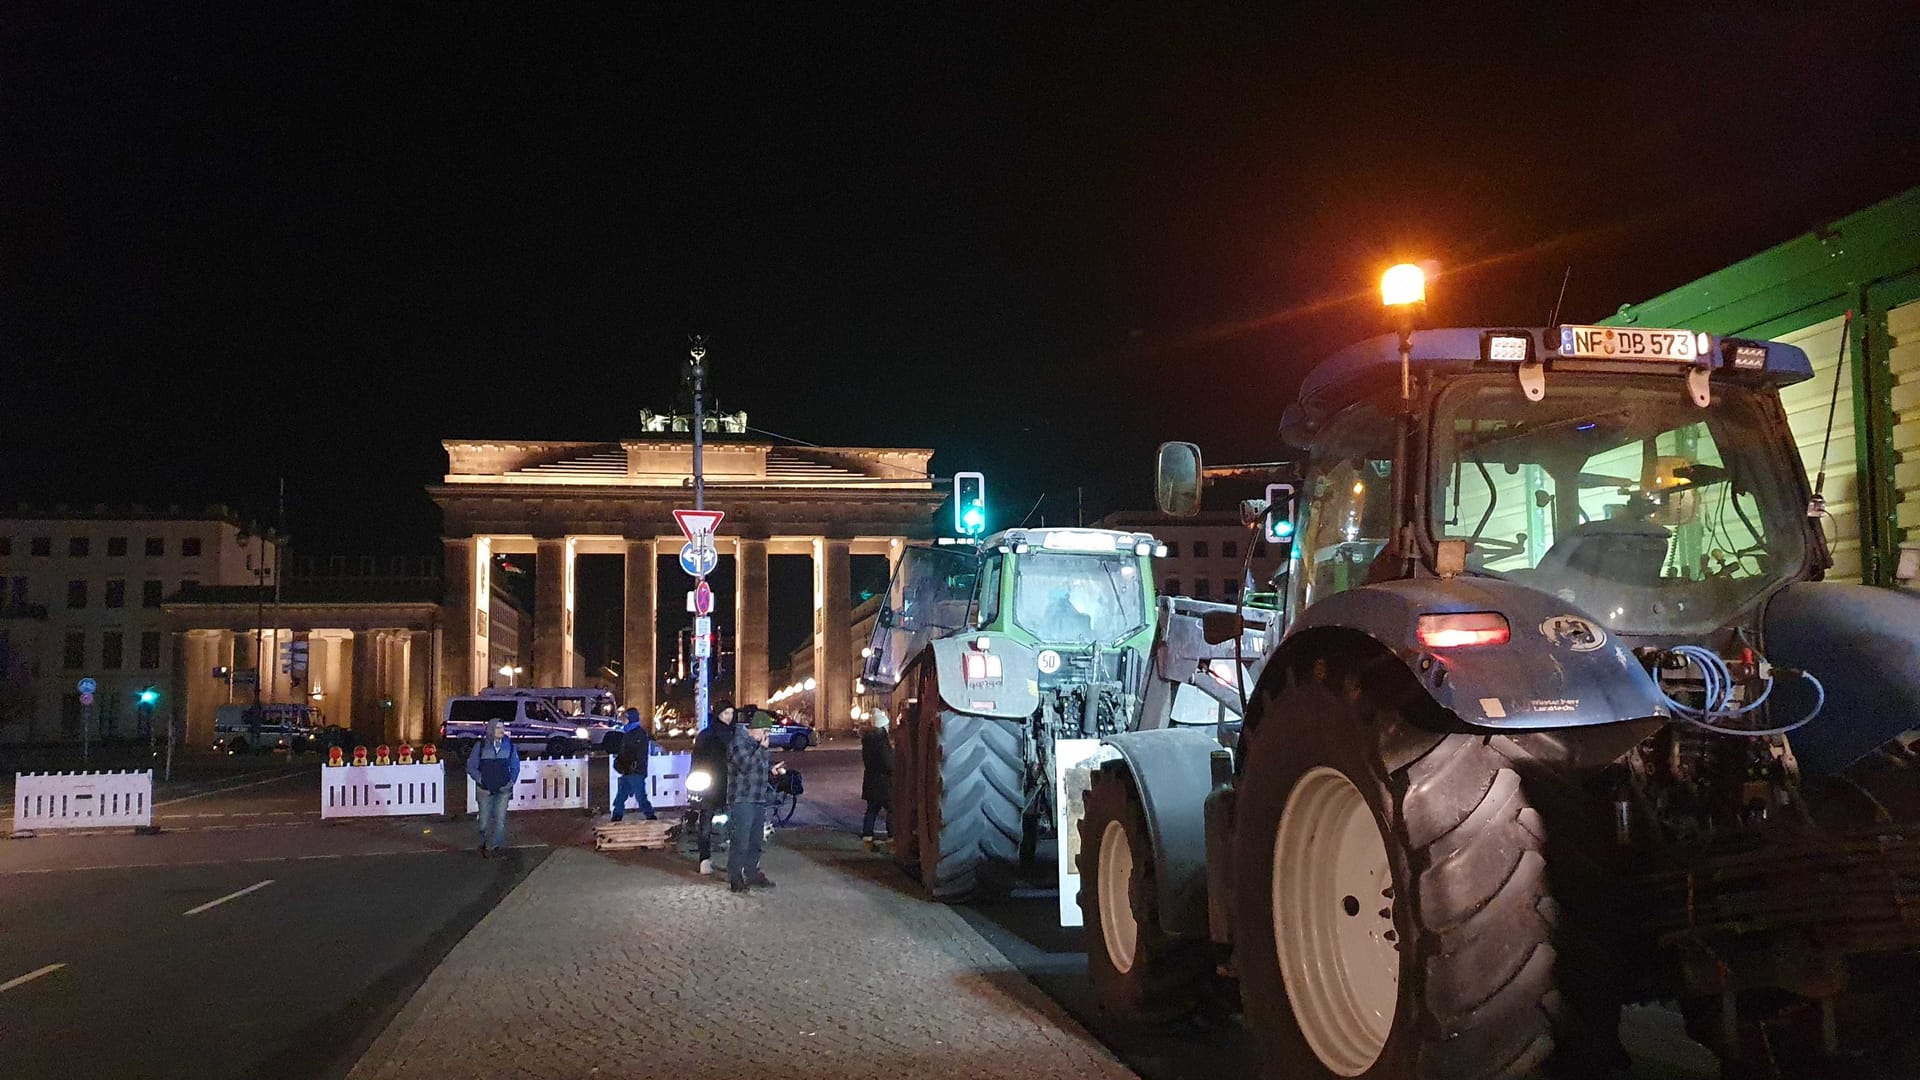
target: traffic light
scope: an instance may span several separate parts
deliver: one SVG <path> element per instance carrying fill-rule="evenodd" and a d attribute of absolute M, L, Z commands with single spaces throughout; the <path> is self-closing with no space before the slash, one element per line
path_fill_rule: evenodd
<path fill-rule="evenodd" d="M 150 709 L 157 705 L 160 695 L 156 687 L 149 685 L 138 692 L 137 699 L 139 706 Z"/>
<path fill-rule="evenodd" d="M 961 472 L 954 476 L 954 500 L 955 530 L 960 536 L 978 537 L 986 531 L 984 474 L 977 472 Z"/>
<path fill-rule="evenodd" d="M 1269 484 L 1266 489 L 1267 509 L 1264 531 L 1268 543 L 1281 544 L 1291 543 L 1294 537 L 1293 504 L 1295 488 L 1288 484 Z"/>

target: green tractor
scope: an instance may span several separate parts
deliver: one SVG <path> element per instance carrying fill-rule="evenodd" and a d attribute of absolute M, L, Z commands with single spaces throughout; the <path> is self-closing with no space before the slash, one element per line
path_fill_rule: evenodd
<path fill-rule="evenodd" d="M 1149 676 L 1149 651 L 1156 634 L 1156 604 L 1151 559 L 1166 550 L 1149 534 L 1078 528 L 1011 529 L 985 539 L 908 548 L 893 579 L 867 652 L 864 682 L 893 699 L 894 792 L 892 829 L 897 860 L 939 900 L 958 903 L 1006 886 L 1017 863 L 1030 862 L 1050 825 L 1056 740 L 1096 738 L 1132 729 Z"/>

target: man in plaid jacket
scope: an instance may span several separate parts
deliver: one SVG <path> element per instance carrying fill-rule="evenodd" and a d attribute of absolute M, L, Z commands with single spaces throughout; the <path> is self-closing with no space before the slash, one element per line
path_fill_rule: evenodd
<path fill-rule="evenodd" d="M 733 892 L 744 892 L 752 886 L 771 887 L 775 884 L 760 869 L 766 807 L 776 797 L 771 785 L 772 772 L 767 750 L 745 723 L 736 723 L 728 749 L 727 809 L 730 844 L 728 860 L 729 885 Z"/>

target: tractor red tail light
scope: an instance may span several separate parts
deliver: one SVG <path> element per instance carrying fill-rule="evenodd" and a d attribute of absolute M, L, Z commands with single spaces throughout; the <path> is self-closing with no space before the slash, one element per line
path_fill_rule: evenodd
<path fill-rule="evenodd" d="M 1504 615 L 1492 612 L 1461 614 L 1423 615 L 1418 618 L 1417 635 L 1421 644 L 1429 648 L 1454 648 L 1506 644 L 1510 639 L 1510 627 Z"/>
<path fill-rule="evenodd" d="M 963 675 L 968 680 L 973 681 L 1003 678 L 1003 664 L 998 656 L 973 652 L 962 654 Z"/>

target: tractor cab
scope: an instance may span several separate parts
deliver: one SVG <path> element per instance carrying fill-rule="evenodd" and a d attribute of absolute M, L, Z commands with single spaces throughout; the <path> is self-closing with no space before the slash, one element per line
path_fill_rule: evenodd
<path fill-rule="evenodd" d="M 1097 654 L 1144 649 L 1151 640 L 1156 613 L 1150 560 L 1165 548 L 1150 534 L 1079 528 L 1009 529 L 976 543 L 948 543 L 908 548 L 877 617 L 865 668 L 865 681 L 886 690 L 898 683 L 902 667 L 932 640 L 962 633 L 1002 636 L 1037 651 L 1042 683 Z"/>
<path fill-rule="evenodd" d="M 1288 442 L 1311 449 L 1296 506 L 1272 511 L 1292 515 L 1295 539 L 1286 606 L 1291 626 L 1321 601 L 1361 586 L 1410 579 L 1476 579 L 1522 587 L 1568 615 L 1619 635 L 1693 639 L 1750 622 L 1760 603 L 1786 583 L 1817 575 L 1827 565 L 1824 544 L 1809 514 L 1811 496 L 1776 390 L 1812 375 L 1804 352 L 1786 344 L 1719 339 L 1695 332 L 1563 327 L 1557 330 L 1441 329 L 1408 334 L 1404 358 L 1393 334 L 1366 341 L 1333 356 L 1312 373 L 1281 425 Z"/>

